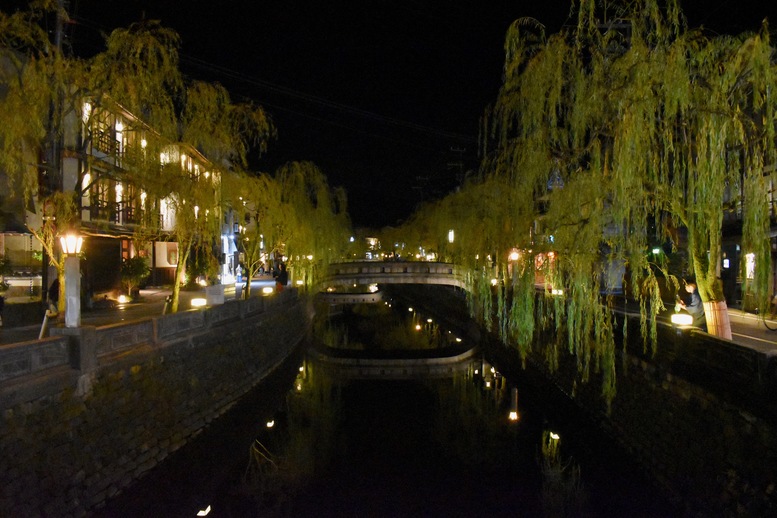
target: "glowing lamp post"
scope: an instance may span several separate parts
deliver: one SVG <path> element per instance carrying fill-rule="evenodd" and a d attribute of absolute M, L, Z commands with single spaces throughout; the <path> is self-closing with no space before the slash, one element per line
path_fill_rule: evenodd
<path fill-rule="evenodd" d="M 79 256 L 84 238 L 72 233 L 59 238 L 62 250 L 65 255 L 64 265 L 65 281 L 65 326 L 69 328 L 79 327 L 81 310 L 80 305 L 80 277 Z"/>

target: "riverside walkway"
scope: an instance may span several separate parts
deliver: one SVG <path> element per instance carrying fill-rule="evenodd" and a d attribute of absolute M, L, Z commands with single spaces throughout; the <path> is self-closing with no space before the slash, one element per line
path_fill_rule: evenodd
<path fill-rule="evenodd" d="M 157 287 L 140 290 L 140 295 L 137 301 L 124 304 L 117 303 L 114 307 L 98 307 L 91 309 L 83 309 L 81 316 L 81 326 L 93 326 L 97 327 L 142 319 L 162 315 L 167 297 L 171 295 L 171 289 Z M 38 339 L 43 322 L 16 327 L 0 327 L 0 345 L 29 341 Z M 202 290 L 181 290 L 179 298 L 179 311 L 190 310 L 192 298 L 204 298 L 206 293 Z M 260 294 L 262 289 L 267 286 L 274 286 L 274 280 L 269 277 L 263 277 L 252 280 L 252 295 Z M 226 287 L 225 292 L 225 300 L 238 298 L 246 283 L 237 283 Z M 58 322 L 50 322 L 49 326 L 56 326 Z M 11 305 L 15 301 L 8 301 L 5 306 Z"/>
<path fill-rule="evenodd" d="M 81 317 L 82 325 L 101 326 L 142 319 L 148 317 L 162 315 L 166 299 L 171 293 L 171 289 L 159 288 L 141 290 L 139 300 L 125 304 L 118 304 L 113 308 L 101 308 L 84 310 Z M 732 342 L 764 353 L 777 355 L 777 331 L 769 331 L 757 315 L 735 308 L 728 309 L 732 333 Z M 0 345 L 38 339 L 42 322 L 21 327 L 0 327 Z M 204 290 L 187 291 L 181 290 L 180 295 L 179 311 L 189 309 L 193 298 L 204 297 Z M 273 278 L 267 276 L 256 278 L 252 281 L 252 294 L 259 293 L 265 286 L 274 286 Z M 238 283 L 225 288 L 225 298 L 229 299 L 239 296 L 245 284 Z M 420 271 L 414 271 L 422 266 L 429 268 L 423 263 L 399 263 L 403 268 L 408 264 L 414 267 L 409 276 L 418 277 Z M 358 269 L 352 272 L 343 267 L 343 277 L 348 277 L 349 283 L 361 273 Z M 399 271 L 383 276 L 395 281 L 399 277 L 403 277 L 404 272 Z M 383 263 L 368 263 L 369 269 L 385 274 L 380 269 Z M 658 316 L 660 320 L 668 322 L 668 312 Z M 635 313 L 634 309 L 625 309 L 630 314 Z M 397 264 L 387 263 L 396 270 Z M 368 276 L 375 276 L 375 272 L 370 271 Z M 357 263 L 356 267 L 365 268 Z M 353 270 L 354 265 L 347 265 Z"/>

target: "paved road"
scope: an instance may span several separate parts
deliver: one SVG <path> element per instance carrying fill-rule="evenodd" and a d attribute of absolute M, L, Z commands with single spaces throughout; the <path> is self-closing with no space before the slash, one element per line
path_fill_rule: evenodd
<path fill-rule="evenodd" d="M 763 352 L 772 351 L 777 355 L 777 331 L 768 330 L 758 315 L 735 308 L 729 308 L 728 310 L 733 342 Z M 632 315 L 638 316 L 638 304 L 629 301 L 626 308 L 620 308 L 620 311 L 625 311 Z M 670 309 L 658 314 L 658 320 L 668 324 L 674 307 L 670 305 Z M 769 327 L 777 328 L 777 321 Z"/>
<path fill-rule="evenodd" d="M 772 331 L 768 329 L 757 315 L 749 313 L 736 309 L 730 309 L 729 314 L 732 332 L 732 338 L 734 342 L 762 351 L 770 351 L 777 354 L 777 331 Z M 777 322 L 774 322 L 770 327 L 777 328 Z"/>

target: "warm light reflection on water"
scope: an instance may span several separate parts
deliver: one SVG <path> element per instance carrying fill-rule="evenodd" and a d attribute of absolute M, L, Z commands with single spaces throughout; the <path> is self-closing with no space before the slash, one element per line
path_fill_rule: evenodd
<path fill-rule="evenodd" d="M 405 379 L 381 379 L 381 368 L 345 375 L 320 359 L 321 343 L 315 354 L 289 365 L 283 393 L 273 397 L 274 409 L 264 408 L 269 395 L 263 387 L 245 398 L 253 403 L 207 427 L 174 469 L 155 471 L 156 479 L 138 487 L 136 497 L 128 495 L 102 516 L 111 516 L 116 509 L 141 515 L 149 509 L 164 509 L 166 516 L 190 516 L 211 505 L 213 516 L 580 516 L 668 516 L 672 515 L 636 469 L 620 455 L 610 439 L 592 430 L 587 420 L 577 417 L 545 388 L 525 384 L 520 371 L 506 375 L 478 353 L 462 361 L 462 365 L 432 379 L 409 368 Z M 384 356 L 414 356 L 401 348 L 405 336 L 421 356 L 452 355 L 468 347 L 440 325 L 440 319 L 396 303 L 379 307 L 354 309 L 317 328 L 318 339 L 337 346 L 336 355 L 360 357 L 376 355 L 380 343 Z M 424 330 L 417 332 L 408 323 L 421 323 Z M 212 458 L 213 452 L 223 450 L 222 458 Z M 250 439 L 236 440 L 237 435 L 247 435 Z M 224 419 L 237 424 L 219 425 Z M 204 463 L 208 469 L 191 469 Z"/>

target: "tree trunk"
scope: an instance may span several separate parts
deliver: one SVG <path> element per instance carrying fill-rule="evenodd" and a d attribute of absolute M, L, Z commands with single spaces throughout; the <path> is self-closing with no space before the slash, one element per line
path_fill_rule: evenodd
<path fill-rule="evenodd" d="M 189 254 L 190 246 L 184 247 L 179 240 L 178 247 L 178 261 L 176 265 L 175 276 L 173 283 L 170 310 L 171 313 L 175 313 L 178 311 L 180 294 L 180 284 L 179 279 L 181 274 L 184 270 Z"/>
<path fill-rule="evenodd" d="M 246 283 L 244 298 L 246 299 L 250 298 L 251 294 L 251 281 L 254 276 L 257 272 L 259 268 L 252 268 L 248 266 L 246 268 L 246 277 L 244 280 Z"/>
<path fill-rule="evenodd" d="M 66 290 L 64 264 L 63 260 L 61 270 L 59 264 L 56 264 L 57 272 L 57 276 L 59 283 L 59 290 L 57 304 L 57 311 L 60 315 L 64 315 L 66 304 L 66 298 L 65 294 Z"/>
<path fill-rule="evenodd" d="M 721 250 L 719 235 L 721 230 L 719 226 L 707 229 L 708 234 L 703 237 L 691 235 L 691 249 L 697 287 L 703 303 L 707 325 L 707 332 L 712 335 L 731 340 L 732 339 L 729 315 L 721 281 L 719 275 L 719 269 Z"/>
<path fill-rule="evenodd" d="M 707 323 L 708 333 L 725 339 L 732 340 L 732 336 L 729 316 L 727 308 L 727 304 L 724 299 L 723 301 L 712 301 L 703 303 Z"/>

